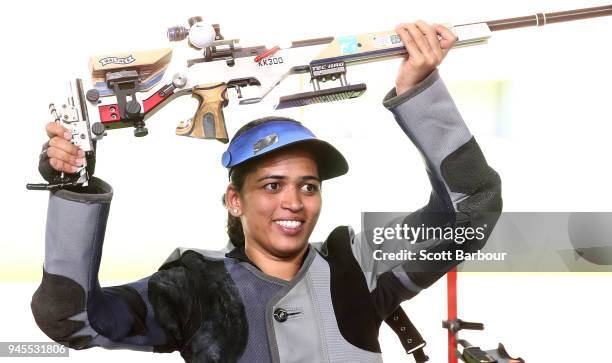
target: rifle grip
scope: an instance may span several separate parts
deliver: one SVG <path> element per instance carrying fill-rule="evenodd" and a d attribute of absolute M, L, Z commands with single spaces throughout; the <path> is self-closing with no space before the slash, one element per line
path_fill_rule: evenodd
<path fill-rule="evenodd" d="M 199 102 L 198 108 L 192 120 L 186 124 L 182 123 L 176 128 L 176 135 L 205 139 L 216 139 L 226 144 L 229 141 L 223 113 L 223 108 L 228 104 L 227 87 L 226 83 L 217 83 L 195 86 L 192 90 L 192 97 L 197 98 Z"/>

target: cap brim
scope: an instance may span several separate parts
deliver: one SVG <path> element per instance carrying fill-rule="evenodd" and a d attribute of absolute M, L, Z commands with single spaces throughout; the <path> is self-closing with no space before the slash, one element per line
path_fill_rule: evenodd
<path fill-rule="evenodd" d="M 342 154 L 334 147 L 330 144 L 320 139 L 303 139 L 288 143 L 278 148 L 262 152 L 262 153 L 245 161 L 255 160 L 260 158 L 265 155 L 270 154 L 285 149 L 290 146 L 303 145 L 310 151 L 311 151 L 317 163 L 320 180 L 326 180 L 346 174 L 348 171 L 348 163 Z M 236 165 L 231 169 L 244 163 L 242 162 Z"/>
<path fill-rule="evenodd" d="M 317 163 L 320 177 L 322 181 L 346 174 L 349 168 L 346 160 L 342 154 L 332 145 L 320 139 L 308 139 L 306 140 L 301 140 L 287 145 L 308 145 L 308 149 L 312 151 Z"/>

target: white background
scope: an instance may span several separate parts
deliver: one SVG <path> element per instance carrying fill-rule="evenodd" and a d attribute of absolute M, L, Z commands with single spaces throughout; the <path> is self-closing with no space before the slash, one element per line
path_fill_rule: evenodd
<path fill-rule="evenodd" d="M 396 23 L 421 19 L 433 22 L 463 23 L 601 5 L 606 1 L 524 1 L 502 2 L 468 1 L 405 2 L 381 0 L 365 3 L 320 1 L 298 2 L 263 1 L 235 2 L 109 2 L 13 2 L 3 8 L 0 18 L 2 42 L 0 99 L 4 124 L 0 152 L 4 172 L 0 182 L 3 198 L 0 208 L 0 287 L 3 298 L 0 311 L 0 341 L 48 341 L 35 325 L 28 304 L 41 274 L 47 196 L 42 192 L 25 192 L 25 183 L 41 180 L 36 171 L 38 152 L 43 141 L 48 102 L 64 102 L 66 80 L 77 77 L 88 78 L 88 56 L 111 51 L 129 51 L 166 47 L 165 28 L 186 22 L 187 17 L 200 14 L 210 23 L 220 23 L 225 38 L 241 38 L 241 45 L 273 45 L 283 40 L 345 35 L 393 28 Z M 505 211 L 610 211 L 610 105 L 612 17 L 495 34 L 489 45 L 452 51 L 440 71 L 488 161 L 502 175 Z M 180 100 L 149 120 L 150 136 L 134 139 L 131 129 L 113 132 L 99 144 L 96 175 L 111 183 L 115 190 L 101 270 L 102 284 L 132 280 L 152 273 L 177 245 L 215 249 L 225 245 L 224 211 L 219 202 L 227 180 L 219 161 L 224 145 L 173 136 L 176 123 L 196 110 L 190 100 Z M 461 319 L 484 322 L 487 331 L 462 335 L 488 349 L 503 341 L 511 351 L 531 362 L 610 361 L 609 345 L 611 275 L 527 274 L 495 275 L 460 275 L 459 310 Z M 369 89 L 361 99 L 278 113 L 300 119 L 320 137 L 333 142 L 346 156 L 351 168 L 349 175 L 324 183 L 324 210 L 311 240 L 322 240 L 336 224 L 350 224 L 358 228 L 360 211 L 412 211 L 425 203 L 430 191 L 420 156 L 381 104 L 382 97 L 392 87 L 398 60 L 351 68 L 348 75 L 350 83 L 367 83 Z M 446 334 L 440 323 L 445 315 L 445 284 L 443 280 L 403 305 L 427 341 L 432 362 L 446 361 Z M 71 352 L 72 361 L 97 361 L 137 359 L 180 361 L 180 356 L 96 350 Z M 249 107 L 231 107 L 225 110 L 230 133 L 251 119 L 272 113 L 275 95 L 265 104 Z M 386 327 L 381 333 L 383 354 L 386 362 L 407 361 L 399 344 Z M 488 93 L 497 84 L 506 85 L 503 91 Z"/>

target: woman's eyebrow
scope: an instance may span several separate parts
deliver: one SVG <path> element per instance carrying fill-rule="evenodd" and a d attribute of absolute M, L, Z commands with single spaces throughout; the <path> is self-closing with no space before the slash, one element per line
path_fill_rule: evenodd
<path fill-rule="evenodd" d="M 256 180 L 256 182 L 259 182 L 267 179 L 282 180 L 288 179 L 287 178 L 287 176 L 279 175 L 266 175 Z M 302 181 L 311 180 L 315 180 L 319 182 L 320 184 L 321 180 L 318 176 L 311 175 L 307 175 L 302 177 L 301 176 Z"/>
<path fill-rule="evenodd" d="M 256 183 L 267 179 L 271 179 L 280 180 L 287 179 L 287 177 L 286 176 L 278 175 L 267 175 L 257 179 Z"/>

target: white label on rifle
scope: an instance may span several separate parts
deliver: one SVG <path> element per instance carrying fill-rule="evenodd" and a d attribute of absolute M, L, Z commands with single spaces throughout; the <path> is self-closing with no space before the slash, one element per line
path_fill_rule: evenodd
<path fill-rule="evenodd" d="M 402 43 L 400 38 L 399 35 L 395 34 L 390 34 L 392 35 L 382 35 L 374 36 L 373 41 L 374 47 L 377 48 L 386 48 L 393 45 Z"/>
<path fill-rule="evenodd" d="M 453 27 L 452 30 L 458 38 L 458 45 L 487 42 L 486 41 L 491 35 L 491 31 L 486 23 L 478 23 L 474 24 L 464 25 Z"/>

